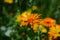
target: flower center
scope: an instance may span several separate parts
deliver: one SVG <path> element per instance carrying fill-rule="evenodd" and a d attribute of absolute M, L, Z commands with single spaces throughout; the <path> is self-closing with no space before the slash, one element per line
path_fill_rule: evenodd
<path fill-rule="evenodd" d="M 46 22 L 48 24 L 51 22 Z"/>

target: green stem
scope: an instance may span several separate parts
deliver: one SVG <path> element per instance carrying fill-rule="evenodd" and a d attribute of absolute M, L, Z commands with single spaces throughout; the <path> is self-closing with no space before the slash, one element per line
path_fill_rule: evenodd
<path fill-rule="evenodd" d="M 38 40 L 40 40 L 39 33 L 38 31 Z"/>
<path fill-rule="evenodd" d="M 49 28 L 47 28 L 47 40 L 49 40 L 48 31 L 49 33 Z"/>

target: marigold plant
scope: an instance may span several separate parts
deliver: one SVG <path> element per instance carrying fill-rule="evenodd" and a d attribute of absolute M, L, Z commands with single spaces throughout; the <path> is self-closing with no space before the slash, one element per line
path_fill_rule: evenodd
<path fill-rule="evenodd" d="M 0 10 L 0 40 L 60 40 L 60 0 L 0 0 L 0 8 L 2 8 L 2 10 Z"/>

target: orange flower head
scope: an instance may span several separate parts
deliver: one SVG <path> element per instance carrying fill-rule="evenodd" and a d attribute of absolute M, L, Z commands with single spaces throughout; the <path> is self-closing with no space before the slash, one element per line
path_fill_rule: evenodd
<path fill-rule="evenodd" d="M 41 23 L 43 25 L 47 27 L 51 27 L 55 25 L 56 21 L 54 19 L 50 18 L 46 18 L 42 20 Z"/>
<path fill-rule="evenodd" d="M 50 28 L 49 35 L 50 36 L 56 38 L 59 36 L 60 36 L 60 25 L 56 24 L 56 26 Z"/>
<path fill-rule="evenodd" d="M 20 25 L 22 26 L 30 24 L 32 28 L 32 26 L 36 23 L 36 24 L 40 24 L 40 22 L 39 15 L 37 14 L 25 14 L 25 16 L 21 16 L 21 24 Z M 23 23 L 22 24 L 22 22 L 23 22 Z"/>

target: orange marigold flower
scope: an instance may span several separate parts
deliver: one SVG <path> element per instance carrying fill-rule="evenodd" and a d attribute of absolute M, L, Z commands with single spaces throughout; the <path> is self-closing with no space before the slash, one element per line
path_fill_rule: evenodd
<path fill-rule="evenodd" d="M 36 24 L 40 24 L 40 22 L 39 15 L 37 14 L 26 14 L 25 16 L 21 16 L 21 22 L 20 26 L 22 26 L 30 24 L 32 28 L 32 26 L 36 23 Z M 23 23 L 22 24 L 22 22 L 23 22 Z"/>
<path fill-rule="evenodd" d="M 48 32 L 49 36 L 53 38 L 54 39 L 58 37 L 59 35 L 60 37 L 60 34 L 58 34 L 54 32 Z"/>
<path fill-rule="evenodd" d="M 50 18 L 46 18 L 42 20 L 41 23 L 43 25 L 47 27 L 51 27 L 55 25 L 56 21 L 54 19 Z"/>
<path fill-rule="evenodd" d="M 57 38 L 57 34 L 54 32 L 50 32 L 52 31 L 48 32 L 49 36 L 54 39 Z"/>
<path fill-rule="evenodd" d="M 49 34 L 49 36 L 56 38 L 59 36 L 60 36 L 60 25 L 57 24 L 56 26 L 50 28 L 50 30 L 48 34 Z"/>

